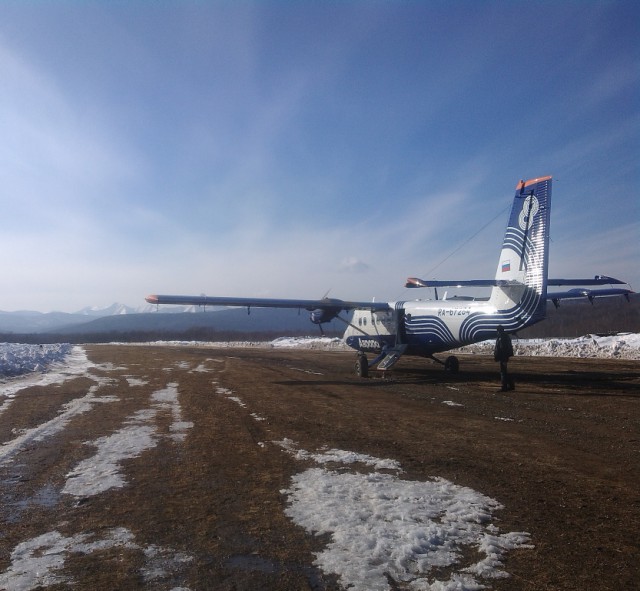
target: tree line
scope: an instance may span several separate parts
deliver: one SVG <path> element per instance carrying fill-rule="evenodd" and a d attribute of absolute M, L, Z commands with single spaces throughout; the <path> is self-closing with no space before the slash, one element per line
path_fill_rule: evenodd
<path fill-rule="evenodd" d="M 320 336 L 320 332 L 316 326 L 310 325 L 309 329 L 265 330 L 256 331 L 221 329 L 210 326 L 194 326 L 187 328 L 168 328 L 144 330 L 138 329 L 108 330 L 104 331 L 69 333 L 60 334 L 54 331 L 47 333 L 16 333 L 10 332 L 0 333 L 0 342 L 35 344 L 44 344 L 65 342 L 74 344 L 115 342 L 138 343 L 168 340 L 233 342 L 242 341 L 268 342 L 279 337 L 300 337 L 312 335 Z M 562 302 L 557 310 L 551 302 L 547 307 L 547 318 L 543 321 L 519 332 L 519 338 L 572 338 L 592 333 L 603 334 L 626 332 L 640 333 L 640 296 L 634 293 L 628 301 L 622 297 L 595 299 L 592 304 L 587 300 L 572 300 Z M 328 324 L 324 329 L 324 334 L 329 337 L 342 337 L 342 330 Z"/>

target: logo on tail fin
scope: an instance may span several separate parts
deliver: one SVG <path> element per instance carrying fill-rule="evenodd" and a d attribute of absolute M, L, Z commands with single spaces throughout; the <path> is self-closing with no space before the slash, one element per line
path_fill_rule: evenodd
<path fill-rule="evenodd" d="M 522 209 L 519 215 L 518 222 L 521 229 L 526 230 L 530 229 L 533 224 L 535 216 L 540 209 L 538 199 L 533 195 L 529 195 L 524 201 Z"/>

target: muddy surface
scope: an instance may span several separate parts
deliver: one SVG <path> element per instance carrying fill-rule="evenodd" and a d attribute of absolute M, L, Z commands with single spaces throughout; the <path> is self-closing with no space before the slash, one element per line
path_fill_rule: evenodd
<path fill-rule="evenodd" d="M 287 518 L 285 489 L 306 464 L 275 443 L 290 440 L 303 450 L 340 449 L 398 461 L 405 479 L 424 481 L 437 476 L 480 492 L 503 504 L 495 521 L 501 531 L 527 531 L 534 547 L 509 551 L 503 566 L 511 577 L 481 582 L 495 590 L 636 589 L 640 575 L 640 361 L 516 358 L 509 365 L 517 383 L 515 392 L 500 392 L 496 363 L 484 356 L 461 356 L 461 373 L 453 377 L 428 361 L 403 358 L 390 375 L 362 380 L 353 375 L 353 353 L 266 349 L 225 349 L 102 345 L 85 347 L 94 366 L 88 375 L 56 385 L 23 389 L 0 415 L 0 442 L 17 448 L 0 463 L 0 572 L 7 589 L 177 589 L 264 590 L 342 589 L 338 577 L 314 566 L 315 554 L 327 544 L 327 536 L 313 536 Z M 121 449 L 117 467 L 120 483 L 101 492 L 68 493 L 69 475 L 114 433 L 144 434 L 152 420 L 154 427 L 153 443 L 136 455 Z M 39 425 L 49 425 L 93 388 L 90 408 L 76 413 L 55 432 L 35 432 Z M 47 575 L 28 577 L 45 563 Z M 389 579 L 389 589 L 407 588 Z M 124 440 L 129 447 L 143 444 L 134 439 Z M 172 386 L 178 402 L 169 400 Z"/>

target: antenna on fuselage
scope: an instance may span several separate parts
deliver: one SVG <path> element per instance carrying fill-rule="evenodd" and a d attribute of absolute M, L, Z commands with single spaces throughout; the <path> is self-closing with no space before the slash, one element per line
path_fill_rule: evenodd
<path fill-rule="evenodd" d="M 508 210 L 512 207 L 512 202 L 509 202 L 509 204 L 501 209 L 497 214 L 483 225 L 474 233 L 456 247 L 438 263 L 429 270 L 421 274 L 424 277 L 429 276 L 437 269 L 449 259 L 459 252 L 465 246 L 500 217 Z M 436 293 L 436 300 L 438 299 L 437 292 Z"/>

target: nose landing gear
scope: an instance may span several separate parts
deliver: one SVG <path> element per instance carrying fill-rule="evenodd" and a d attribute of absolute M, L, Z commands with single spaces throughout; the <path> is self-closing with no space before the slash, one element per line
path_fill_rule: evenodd
<path fill-rule="evenodd" d="M 357 376 L 363 378 L 367 378 L 369 369 L 367 356 L 362 352 L 358 352 L 357 357 L 355 363 L 355 372 Z"/>

